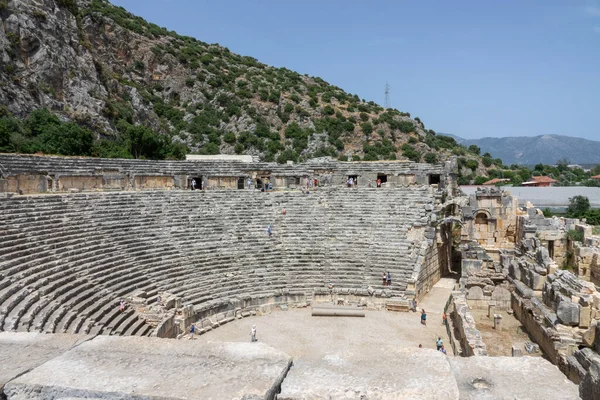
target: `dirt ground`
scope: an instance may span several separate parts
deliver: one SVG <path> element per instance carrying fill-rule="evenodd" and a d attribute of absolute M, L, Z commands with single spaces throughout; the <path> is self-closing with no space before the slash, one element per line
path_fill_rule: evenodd
<path fill-rule="evenodd" d="M 524 346 L 526 342 L 534 342 L 529 337 L 527 331 L 519 321 L 514 316 L 509 314 L 505 311 L 497 311 L 494 313 L 502 315 L 501 326 L 500 330 L 493 329 L 493 319 L 487 318 L 487 310 L 471 309 L 477 328 L 481 333 L 483 341 L 486 345 L 489 356 L 512 356 L 512 346 L 515 345 L 522 349 L 523 356 L 541 356 L 541 353 L 536 353 L 530 354 L 526 352 Z"/>
<path fill-rule="evenodd" d="M 258 340 L 293 356 L 295 360 L 318 361 L 326 360 L 329 362 L 368 356 L 376 360 L 372 355 L 383 354 L 389 349 L 401 347 L 418 348 L 420 343 L 425 348 L 436 349 L 436 338 L 441 337 L 446 345 L 448 355 L 452 355 L 452 350 L 448 343 L 445 327 L 441 323 L 443 308 L 455 282 L 449 279 L 441 279 L 417 307 L 426 309 L 428 318 L 426 327 L 420 323 L 420 312 L 366 311 L 365 318 L 347 317 L 311 317 L 311 308 L 299 309 L 279 310 L 267 315 L 244 318 L 227 324 L 196 338 L 201 342 L 215 341 L 249 341 L 252 326 L 256 325 Z"/>

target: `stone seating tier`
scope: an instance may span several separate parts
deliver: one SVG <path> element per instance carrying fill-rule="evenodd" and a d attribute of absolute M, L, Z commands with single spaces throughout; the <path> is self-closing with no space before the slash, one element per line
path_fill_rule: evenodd
<path fill-rule="evenodd" d="M 231 161 L 168 161 L 121 159 L 108 159 L 77 157 L 66 157 L 8 154 L 0 153 L 0 163 L 8 174 L 31 173 L 77 175 L 91 175 L 105 171 L 126 172 L 141 175 L 147 174 L 152 175 L 185 175 L 194 172 L 200 175 L 221 176 L 243 176 L 248 171 L 271 171 L 283 176 L 287 175 L 294 176 L 311 175 L 314 171 L 329 170 L 350 170 L 360 175 L 361 172 L 384 171 L 408 172 L 417 170 L 435 173 L 444 173 L 444 169 L 441 165 L 424 164 L 408 162 L 362 162 L 342 163 L 335 161 L 320 161 L 310 160 L 305 163 L 292 165 L 262 162 L 250 163 Z"/>
<path fill-rule="evenodd" d="M 165 291 L 181 297 L 185 305 L 194 305 L 197 310 L 207 310 L 247 299 L 267 299 L 285 292 L 311 299 L 313 292 L 322 290 L 330 284 L 363 294 L 368 289 L 382 290 L 382 271 L 391 271 L 393 286 L 384 288 L 393 296 L 402 296 L 415 269 L 423 235 L 408 235 L 409 230 L 424 226 L 429 214 L 424 210 L 434 202 L 434 192 L 428 187 L 385 190 L 350 190 L 330 188 L 306 195 L 299 192 L 201 191 L 118 192 L 62 195 L 19 196 L 0 200 L 0 330 L 141 335 L 151 335 L 153 328 L 132 308 L 121 314 L 118 309 L 119 300 L 143 289 L 154 298 L 160 292 Z M 268 237 L 266 227 L 273 224 L 273 237 Z"/>

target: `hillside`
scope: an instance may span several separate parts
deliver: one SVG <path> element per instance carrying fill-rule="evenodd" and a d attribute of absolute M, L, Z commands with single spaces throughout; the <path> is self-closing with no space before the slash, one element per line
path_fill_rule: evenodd
<path fill-rule="evenodd" d="M 501 158 L 505 164 L 534 165 L 539 163 L 553 165 L 559 160 L 567 159 L 571 164 L 600 164 L 600 141 L 595 141 L 574 137 L 559 135 L 543 135 L 532 137 L 505 137 L 501 138 L 487 137 L 479 139 L 464 139 L 453 135 L 449 135 L 465 146 L 475 145 L 480 147 L 482 153 L 489 152 L 495 157 Z"/>
<path fill-rule="evenodd" d="M 251 154 L 263 160 L 283 162 L 327 155 L 342 159 L 410 159 L 416 161 L 438 162 L 447 159 L 454 152 L 465 153 L 465 149 L 450 139 L 438 136 L 410 114 L 362 100 L 318 78 L 263 64 L 251 57 L 234 54 L 224 47 L 181 36 L 135 16 L 103 0 L 41 0 L 35 1 L 0 0 L 0 15 L 3 27 L 0 31 L 0 104 L 5 105 L 0 110 L 0 151 L 88 155 L 106 157 L 180 158 L 187 152 L 210 154 Z"/>

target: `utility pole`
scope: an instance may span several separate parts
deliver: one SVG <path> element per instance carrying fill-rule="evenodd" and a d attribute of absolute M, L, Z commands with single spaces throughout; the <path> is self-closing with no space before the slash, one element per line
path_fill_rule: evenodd
<path fill-rule="evenodd" d="M 386 80 L 385 91 L 385 107 L 386 109 L 391 107 L 390 96 L 390 86 L 388 82 Z"/>

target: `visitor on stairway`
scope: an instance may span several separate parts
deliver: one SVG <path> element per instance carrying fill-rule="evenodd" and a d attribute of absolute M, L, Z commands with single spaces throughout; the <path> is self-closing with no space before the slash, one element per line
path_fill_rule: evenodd
<path fill-rule="evenodd" d="M 197 184 L 195 179 L 192 179 L 191 182 L 191 190 L 195 190 L 196 186 L 196 184 Z"/>
<path fill-rule="evenodd" d="M 252 182 L 251 178 L 248 178 L 247 182 L 248 188 L 249 189 L 253 188 L 252 187 Z"/>
<path fill-rule="evenodd" d="M 120 308 L 119 306 L 120 312 L 124 312 L 125 308 L 125 301 L 126 300 L 122 299 L 120 301 Z"/>
<path fill-rule="evenodd" d="M 286 212 L 286 208 L 283 208 L 282 213 L 284 215 L 286 215 L 287 211 Z"/>
<path fill-rule="evenodd" d="M 193 339 L 193 338 L 195 331 L 195 326 L 193 323 L 190 327 L 190 338 L 188 339 Z"/>
<path fill-rule="evenodd" d="M 438 337 L 438 339 L 436 341 L 436 347 L 438 351 L 443 347 L 443 342 L 441 338 L 442 337 Z"/>
<path fill-rule="evenodd" d="M 270 225 L 272 224 L 268 225 L 267 230 L 268 236 L 271 237 L 272 235 L 272 225 Z"/>
<path fill-rule="evenodd" d="M 382 285 L 385 286 L 387 281 L 387 275 L 385 271 L 384 271 L 382 275 Z"/>
<path fill-rule="evenodd" d="M 443 312 L 442 317 L 442 325 L 445 325 L 447 320 L 447 316 L 446 316 L 445 312 Z"/>
<path fill-rule="evenodd" d="M 257 334 L 256 325 L 253 325 L 251 331 L 251 342 L 256 342 L 257 340 Z"/>
<path fill-rule="evenodd" d="M 378 178 L 376 183 L 378 188 L 382 187 L 381 186 L 381 179 Z"/>
<path fill-rule="evenodd" d="M 443 344 L 439 350 L 441 352 L 446 355 L 447 355 L 447 352 L 444 346 Z"/>
<path fill-rule="evenodd" d="M 388 270 L 387 274 L 386 279 L 387 286 L 391 286 L 391 274 Z"/>
<path fill-rule="evenodd" d="M 426 320 L 427 316 L 425 311 L 426 310 L 422 309 L 421 314 L 421 324 L 422 324 L 426 326 Z"/>

